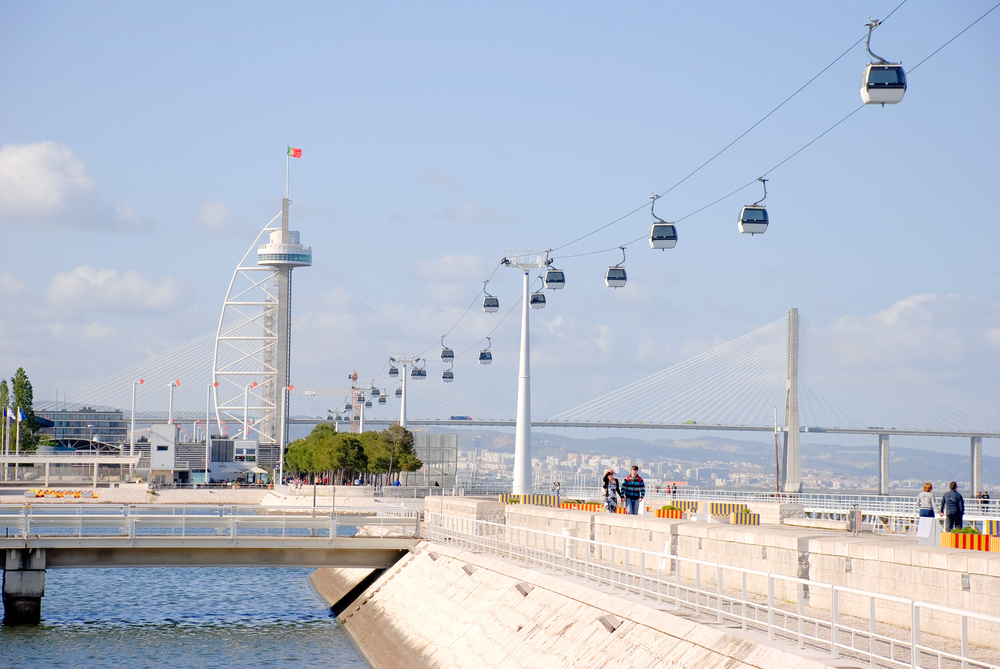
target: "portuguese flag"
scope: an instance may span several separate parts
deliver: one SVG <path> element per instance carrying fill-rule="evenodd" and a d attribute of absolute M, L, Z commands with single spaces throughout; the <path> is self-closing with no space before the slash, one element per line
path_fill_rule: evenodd
<path fill-rule="evenodd" d="M 289 146 L 287 148 L 287 156 L 297 158 L 301 158 L 302 154 L 302 150 L 298 148 L 293 148 Z"/>

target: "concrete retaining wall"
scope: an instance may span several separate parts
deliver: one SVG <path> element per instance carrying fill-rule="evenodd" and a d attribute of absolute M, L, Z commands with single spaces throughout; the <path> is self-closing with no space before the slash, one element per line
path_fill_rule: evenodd
<path fill-rule="evenodd" d="M 507 507 L 507 526 L 527 528 L 559 534 L 564 527 L 579 530 L 589 527 L 591 539 L 616 545 L 615 562 L 621 567 L 627 557 L 631 569 L 639 569 L 639 553 L 626 553 L 625 549 L 641 549 L 667 555 L 673 555 L 911 599 L 1000 617 L 1000 554 L 921 546 L 912 539 L 869 535 L 855 538 L 849 533 L 787 527 L 746 527 L 648 517 L 560 510 L 519 505 Z M 927 610 L 921 616 L 922 631 L 955 638 L 961 633 L 958 617 Z M 911 613 L 909 607 L 880 601 L 875 612 L 878 621 L 909 628 Z M 970 640 L 995 648 L 1000 632 L 995 625 L 969 621 Z M 839 606 L 842 614 L 868 617 L 869 598 L 842 593 Z M 830 592 L 827 588 L 809 587 L 809 606 L 825 610 L 830 609 Z M 798 585 L 778 582 L 774 594 L 779 600 L 798 601 Z M 747 583 L 749 593 L 767 595 L 767 578 L 750 576 Z M 733 589 L 741 588 L 741 575 L 730 572 L 724 574 L 724 586 Z M 700 579 L 707 587 L 717 583 L 714 570 L 701 568 Z M 693 565 L 682 565 L 681 578 L 694 579 L 695 569 Z M 666 560 L 665 573 L 672 569 L 671 561 Z M 646 568 L 654 573 L 657 566 L 647 564 Z M 963 576 L 967 576 L 968 589 L 964 589 Z"/>
<path fill-rule="evenodd" d="M 373 667 L 379 669 L 435 667 L 588 667 L 599 668 L 648 667 L 721 669 L 782 668 L 817 669 L 831 665 L 768 646 L 751 637 L 738 636 L 666 613 L 633 598 L 616 597 L 576 581 L 536 572 L 505 561 L 432 544 L 422 544 L 413 553 L 381 576 L 338 620 Z M 338 583 L 338 570 L 319 570 L 333 573 L 312 581 L 322 595 L 328 586 L 339 592 L 348 586 Z"/>

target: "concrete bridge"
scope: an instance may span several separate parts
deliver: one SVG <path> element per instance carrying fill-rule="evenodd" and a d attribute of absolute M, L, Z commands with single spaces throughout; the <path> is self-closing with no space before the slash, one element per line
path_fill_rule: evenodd
<path fill-rule="evenodd" d="M 178 505 L 0 505 L 0 547 L 5 551 L 3 597 L 6 623 L 38 623 L 47 569 L 100 567 L 252 567 L 269 566 L 346 567 L 384 569 L 391 566 L 419 541 L 419 519 L 416 510 L 393 507 L 337 507 L 335 514 L 329 508 L 299 507 Z"/>

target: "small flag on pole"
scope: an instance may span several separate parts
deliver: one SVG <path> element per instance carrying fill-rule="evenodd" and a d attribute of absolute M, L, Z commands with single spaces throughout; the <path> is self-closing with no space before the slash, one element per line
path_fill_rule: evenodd
<path fill-rule="evenodd" d="M 302 154 L 302 150 L 299 148 L 293 148 L 289 146 L 287 148 L 287 156 L 297 158 L 301 158 Z"/>
<path fill-rule="evenodd" d="M 17 410 L 17 420 L 20 421 L 26 420 L 26 416 L 23 411 L 19 408 Z"/>

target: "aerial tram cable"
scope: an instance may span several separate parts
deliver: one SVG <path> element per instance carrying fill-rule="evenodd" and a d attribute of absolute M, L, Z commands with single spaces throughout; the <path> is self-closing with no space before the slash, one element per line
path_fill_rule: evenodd
<path fill-rule="evenodd" d="M 895 104 L 901 101 L 905 93 L 906 87 L 905 73 L 901 62 L 890 63 L 870 50 L 870 41 L 872 30 L 881 25 L 881 21 L 869 17 L 870 23 L 866 24 L 868 31 L 866 42 L 866 49 L 869 55 L 874 61 L 867 64 L 861 80 L 860 93 L 865 104 Z"/>
<path fill-rule="evenodd" d="M 660 195 L 665 196 L 678 187 L 711 163 L 784 106 L 867 38 L 862 36 L 843 52 L 769 112 L 711 157 Z M 551 250 L 557 251 L 583 240 L 603 230 L 616 224 L 642 210 L 646 205 L 641 205 L 608 223 L 584 235 Z M 908 0 L 902 0 L 880 23 L 887 21 Z"/>
<path fill-rule="evenodd" d="M 605 277 L 605 282 L 608 287 L 616 288 L 625 287 L 627 280 L 626 269 L 622 266 L 625 262 L 625 246 L 620 246 L 622 253 L 622 258 L 621 262 L 608 268 Z"/>
<path fill-rule="evenodd" d="M 767 196 L 766 185 L 767 179 L 763 176 L 756 179 L 762 184 L 764 191 L 762 198 L 753 204 L 743 206 L 738 221 L 738 228 L 741 233 L 754 235 L 755 234 L 762 234 L 766 231 L 768 224 L 768 215 L 765 206 L 762 205 Z"/>

